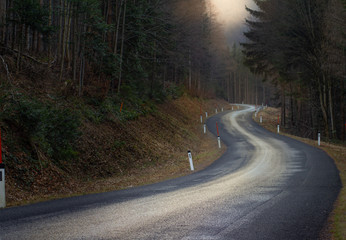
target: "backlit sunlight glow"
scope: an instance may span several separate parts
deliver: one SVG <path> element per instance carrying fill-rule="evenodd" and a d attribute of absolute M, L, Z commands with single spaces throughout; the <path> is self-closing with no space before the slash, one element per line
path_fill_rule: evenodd
<path fill-rule="evenodd" d="M 251 0 L 210 0 L 211 4 L 213 5 L 213 9 L 219 22 L 224 25 L 225 29 L 225 33 L 228 40 L 229 44 L 243 40 L 243 35 L 242 33 L 245 27 L 245 19 L 248 15 L 247 11 L 245 10 L 245 6 L 252 8 L 254 7 L 254 2 Z"/>
<path fill-rule="evenodd" d="M 247 12 L 246 14 L 245 5 L 250 1 L 246 0 L 211 0 L 215 8 L 218 20 L 222 23 L 223 23 L 227 26 L 233 25 L 237 25 L 242 22 L 244 22 Z"/>

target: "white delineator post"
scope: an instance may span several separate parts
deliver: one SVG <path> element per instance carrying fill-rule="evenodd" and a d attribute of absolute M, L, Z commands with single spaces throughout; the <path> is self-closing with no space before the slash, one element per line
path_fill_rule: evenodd
<path fill-rule="evenodd" d="M 206 124 L 204 124 L 204 134 L 206 134 Z"/>
<path fill-rule="evenodd" d="M 205 112 L 206 118 L 208 118 L 208 114 L 209 113 Z"/>
<path fill-rule="evenodd" d="M 189 149 L 188 154 L 188 156 L 190 164 L 190 167 L 191 171 L 194 171 L 194 169 L 192 157 L 191 151 Z"/>
<path fill-rule="evenodd" d="M 222 107 L 221 111 L 223 112 L 224 110 Z"/>
<path fill-rule="evenodd" d="M 280 133 L 280 125 L 277 125 L 277 133 Z"/>
<path fill-rule="evenodd" d="M 232 105 L 232 112 L 234 110 Z"/>
<path fill-rule="evenodd" d="M 216 115 L 218 112 L 218 110 L 216 108 L 215 111 Z"/>
<path fill-rule="evenodd" d="M 321 135 L 319 131 L 318 133 L 318 146 L 320 146 L 320 139 Z"/>
<path fill-rule="evenodd" d="M 203 118 L 201 113 L 200 118 L 201 123 L 203 123 Z"/>
<path fill-rule="evenodd" d="M 6 207 L 6 203 L 5 188 L 5 166 L 2 161 L 2 155 L 1 138 L 1 128 L 0 131 L 0 208 L 2 208 Z"/>
<path fill-rule="evenodd" d="M 260 117 L 260 122 L 261 124 L 263 120 L 262 119 L 262 114 Z"/>
<path fill-rule="evenodd" d="M 216 125 L 218 140 L 218 145 L 220 149 L 221 147 L 221 141 L 219 133 L 218 124 L 216 121 Z"/>
<path fill-rule="evenodd" d="M 0 163 L 0 208 L 5 208 L 6 206 L 5 188 L 5 168 L 4 164 Z"/>

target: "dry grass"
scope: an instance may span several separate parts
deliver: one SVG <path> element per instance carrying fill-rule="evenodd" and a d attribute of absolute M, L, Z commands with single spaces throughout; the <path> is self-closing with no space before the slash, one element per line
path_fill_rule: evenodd
<path fill-rule="evenodd" d="M 73 165 L 75 172 L 62 171 L 51 165 L 36 176 L 35 181 L 29 189 L 17 184 L 15 179 L 6 179 L 7 207 L 29 204 L 42 201 L 66 197 L 117 190 L 154 183 L 190 174 L 187 150 L 192 150 L 195 172 L 203 169 L 222 155 L 226 148 L 219 150 L 215 136 L 210 133 L 203 134 L 203 126 L 200 122 L 200 111 L 203 110 L 203 121 L 207 110 L 209 116 L 214 115 L 216 106 L 220 112 L 222 107 L 226 110 L 231 107 L 225 102 L 218 100 L 202 100 L 185 96 L 179 99 L 171 101 L 159 106 L 158 112 L 124 124 L 116 124 L 107 122 L 99 124 L 85 123 L 82 127 L 84 137 L 80 141 L 81 162 L 84 167 L 77 164 Z M 117 161 L 121 163 L 125 159 L 135 163 L 127 169 L 122 169 L 117 165 Z M 117 150 L 112 150 L 113 142 L 127 143 L 128 147 L 121 145 Z M 86 170 L 95 171 L 88 175 L 84 175 Z M 109 174 L 114 170 L 114 174 Z"/>
<path fill-rule="evenodd" d="M 336 240 L 341 240 L 346 239 L 346 187 L 345 189 L 346 181 L 346 148 L 345 144 L 341 145 L 338 145 L 326 142 L 321 142 L 321 146 L 319 146 L 316 140 L 307 139 L 291 135 L 284 132 L 284 129 L 280 129 L 280 134 L 282 134 L 313 146 L 324 150 L 330 157 L 334 159 L 336 165 L 340 173 L 340 176 L 343 186 L 336 202 L 335 203 L 334 208 L 328 220 L 328 227 L 327 225 L 323 234 L 323 238 L 331 239 Z M 256 119 L 253 115 L 254 120 L 259 123 L 261 114 L 263 117 L 263 122 L 261 125 L 265 128 L 273 132 L 277 132 L 277 117 L 280 113 L 280 109 L 271 108 L 267 108 L 267 109 L 260 111 Z"/>

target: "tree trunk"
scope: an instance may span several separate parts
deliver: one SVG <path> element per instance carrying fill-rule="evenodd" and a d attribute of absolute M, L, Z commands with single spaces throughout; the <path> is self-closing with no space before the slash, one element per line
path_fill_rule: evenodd
<path fill-rule="evenodd" d="M 281 122 L 280 124 L 283 128 L 285 125 L 286 121 L 285 116 L 286 118 L 286 104 L 285 97 L 286 99 L 285 94 L 285 87 L 282 83 L 281 88 L 281 94 L 282 98 L 281 103 L 282 103 L 281 110 Z"/>
<path fill-rule="evenodd" d="M 68 38 L 67 40 L 70 31 L 69 30 L 70 22 L 69 18 L 70 8 L 71 3 L 66 3 L 65 1 L 64 6 L 64 10 L 63 15 L 64 21 L 62 39 L 61 57 L 60 72 L 59 80 L 61 83 L 63 76 L 64 68 L 65 58 L 67 50 Z"/>
<path fill-rule="evenodd" d="M 336 137 L 336 131 L 334 121 L 333 105 L 332 90 L 332 85 L 331 80 L 332 79 L 328 78 L 328 88 L 329 104 L 330 119 L 331 127 L 331 136 L 334 140 Z"/>
<path fill-rule="evenodd" d="M 255 92 L 256 97 L 255 102 L 256 102 L 255 105 L 257 106 L 258 105 L 258 101 L 257 88 L 257 78 L 255 78 L 255 90 L 256 94 Z"/>
<path fill-rule="evenodd" d="M 77 30 L 79 29 L 78 26 L 78 15 L 76 14 L 74 18 L 74 21 L 73 26 L 74 24 L 73 31 L 73 48 L 72 65 L 73 79 L 73 83 L 76 84 L 77 84 L 76 80 L 77 76 L 77 65 L 78 49 L 80 49 L 80 38 L 78 35 Z M 73 7 L 74 11 L 77 11 L 77 5 L 74 5 Z"/>
<path fill-rule="evenodd" d="M 6 10 L 7 12 L 6 4 L 6 0 L 2 0 L 4 1 L 0 1 L 0 20 L 2 24 L 1 29 L 0 27 L 1 31 L 1 37 L 0 41 L 4 43 L 6 42 L 5 37 L 6 39 L 6 31 L 7 33 L 6 26 Z"/>
<path fill-rule="evenodd" d="M 81 39 L 83 38 L 79 37 L 80 39 L 80 47 L 81 51 L 80 62 L 80 67 L 79 84 L 79 96 L 82 96 L 83 92 L 84 81 L 85 69 L 85 38 Z M 82 18 L 82 33 L 86 32 L 86 27 L 83 23 L 83 18 L 86 19 L 86 16 L 85 16 L 83 17 Z"/>
<path fill-rule="evenodd" d="M 80 62 L 80 68 L 79 85 L 79 96 L 82 96 L 83 92 L 84 78 L 85 67 L 84 50 L 82 50 L 82 52 Z"/>
<path fill-rule="evenodd" d="M 124 8 L 122 30 L 122 40 L 121 45 L 120 62 L 119 74 L 118 89 L 118 94 L 120 93 L 122 80 L 122 72 L 123 54 L 124 45 L 125 35 L 125 30 L 126 16 L 127 0 L 124 0 Z"/>
<path fill-rule="evenodd" d="M 38 31 L 34 31 L 36 32 L 36 44 L 35 46 L 37 54 L 39 51 L 40 53 L 41 43 L 41 35 Z M 43 7 L 44 7 L 44 5 L 43 0 L 40 0 L 40 6 Z"/>
<path fill-rule="evenodd" d="M 71 1 L 68 5 L 67 28 L 67 32 L 65 41 L 66 47 L 67 66 L 70 70 L 71 64 L 71 54 L 70 50 L 71 46 L 70 41 L 71 30 L 72 12 L 72 5 Z"/>
<path fill-rule="evenodd" d="M 21 67 L 21 58 L 23 49 L 25 34 L 24 35 L 25 29 L 25 24 L 21 24 L 20 26 L 20 30 L 19 33 L 20 31 L 19 37 L 20 41 L 19 42 L 19 46 L 17 56 L 16 67 L 17 65 L 17 74 L 20 71 Z"/>
<path fill-rule="evenodd" d="M 65 3 L 64 0 L 60 0 L 60 8 L 61 8 L 59 12 L 59 34 L 58 38 L 57 53 L 56 52 L 57 56 L 58 62 L 59 64 L 61 60 L 61 55 L 63 43 L 63 36 L 64 26 L 63 28 L 64 20 L 64 11 L 65 11 L 64 7 Z"/>
<path fill-rule="evenodd" d="M 292 84 L 290 84 L 290 114 L 289 112 L 290 116 L 290 127 L 291 127 L 295 126 L 294 117 L 294 106 L 293 95 L 293 91 Z"/>
<path fill-rule="evenodd" d="M 242 99 L 241 88 L 241 80 L 240 73 L 238 73 L 238 86 L 239 88 L 238 93 L 239 99 L 239 103 L 242 103 Z"/>
<path fill-rule="evenodd" d="M 234 70 L 233 74 L 234 86 L 234 103 L 238 102 L 237 101 L 237 97 L 236 90 L 237 89 L 236 84 L 236 75 Z"/>
<path fill-rule="evenodd" d="M 341 110 L 340 108 L 341 115 L 342 133 L 342 138 L 344 142 L 346 139 L 346 126 L 345 109 L 345 103 L 344 96 L 342 93 L 341 98 L 341 102 L 340 106 Z M 345 84 L 344 86 L 345 81 L 341 81 L 341 89 L 343 93 L 345 90 Z"/>
<path fill-rule="evenodd" d="M 320 105 L 324 122 L 325 128 L 325 135 L 328 139 L 329 138 L 329 134 L 328 117 L 327 112 L 326 107 L 327 109 L 326 102 L 326 92 L 325 94 L 326 88 L 324 82 L 322 86 L 321 80 L 322 79 L 318 78 L 319 91 Z M 324 76 L 323 79 L 324 80 Z"/>
<path fill-rule="evenodd" d="M 229 77 L 227 83 L 227 98 L 229 104 L 230 102 L 230 84 L 231 78 L 231 74 L 229 71 Z"/>
<path fill-rule="evenodd" d="M 191 92 L 192 82 L 192 73 L 191 58 L 191 52 L 189 49 L 189 55 L 188 57 L 189 61 L 188 59 L 189 69 L 189 75 L 188 84 L 188 88 Z"/>
<path fill-rule="evenodd" d="M 116 20 L 116 28 L 114 32 L 114 46 L 113 51 L 114 55 L 117 55 L 117 51 L 119 35 L 119 31 L 121 18 L 121 14 L 122 10 L 123 0 L 120 0 L 120 5 L 118 0 L 116 2 L 116 6 L 118 9 L 119 10 L 115 12 L 117 13 Z M 112 76 L 111 85 L 112 93 L 114 93 L 115 85 L 115 78 L 116 77 Z"/>
<path fill-rule="evenodd" d="M 49 5 L 48 10 L 49 8 L 48 24 L 49 27 L 52 26 L 53 22 L 52 21 L 53 17 L 52 19 L 52 0 L 49 0 Z M 50 44 L 48 47 L 48 59 L 50 59 L 51 55 L 52 48 Z"/>

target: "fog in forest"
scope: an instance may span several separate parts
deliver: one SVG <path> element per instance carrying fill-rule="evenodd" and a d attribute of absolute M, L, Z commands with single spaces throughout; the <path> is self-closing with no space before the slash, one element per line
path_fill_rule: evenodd
<path fill-rule="evenodd" d="M 249 15 L 245 9 L 245 5 L 250 8 L 255 8 L 255 3 L 251 0 L 210 0 L 213 6 L 214 11 L 216 15 L 217 20 L 223 25 L 228 44 L 232 46 L 234 42 L 238 43 L 246 40 L 245 39 L 243 33 L 246 28 L 245 19 Z"/>

